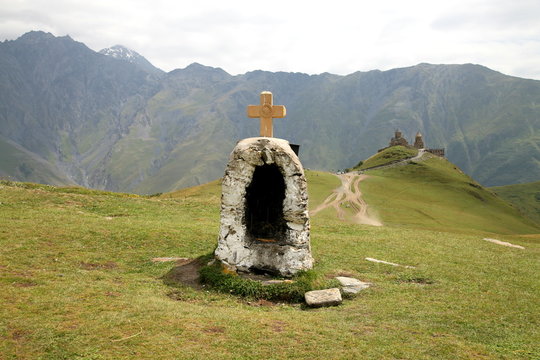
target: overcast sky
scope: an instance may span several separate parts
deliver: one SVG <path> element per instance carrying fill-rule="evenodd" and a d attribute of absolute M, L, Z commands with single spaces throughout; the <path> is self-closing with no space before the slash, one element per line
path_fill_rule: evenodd
<path fill-rule="evenodd" d="M 68 35 L 97 51 L 116 44 L 122 44 L 140 53 L 156 66 L 166 71 L 184 67 L 194 62 L 221 68 L 233 75 L 259 69 L 273 71 L 302 72 L 312 74 L 327 72 L 344 75 L 357 71 L 380 70 L 409 66 L 424 62 L 438 64 L 477 63 L 509 75 L 540 80 L 540 0 L 395 0 L 328 0 L 324 1 L 284 0 L 265 1 L 249 0 L 151 0 L 0 0 L 0 39 L 12 40 L 31 30 L 43 30 L 58 36 Z"/>

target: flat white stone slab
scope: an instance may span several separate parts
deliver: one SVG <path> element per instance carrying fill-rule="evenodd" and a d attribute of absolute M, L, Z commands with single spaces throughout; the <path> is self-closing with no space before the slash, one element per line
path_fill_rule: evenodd
<path fill-rule="evenodd" d="M 322 307 L 335 306 L 341 304 L 342 300 L 341 291 L 337 288 L 330 288 L 332 289 L 318 290 L 310 291 L 305 293 L 305 300 L 307 305 L 311 307 Z"/>
<path fill-rule="evenodd" d="M 184 261 L 189 260 L 188 258 L 180 257 L 158 257 L 156 258 L 152 258 L 152 262 L 167 262 L 180 261 Z"/>
<path fill-rule="evenodd" d="M 371 283 L 365 282 L 363 282 L 357 279 L 349 277 L 336 277 L 335 279 L 340 283 L 342 287 L 341 291 L 345 294 L 356 294 L 362 290 L 369 288 L 371 285 Z"/>
<path fill-rule="evenodd" d="M 507 242 L 501 241 L 496 239 L 488 238 L 484 238 L 483 240 L 491 242 L 499 245 L 516 248 L 521 249 L 525 249 L 523 246 L 517 245 Z"/>
<path fill-rule="evenodd" d="M 390 262 L 385 261 L 372 258 L 365 258 L 365 260 L 372 262 L 386 264 L 386 265 L 397 266 L 401 266 L 407 268 L 416 268 L 413 266 L 402 265 Z"/>

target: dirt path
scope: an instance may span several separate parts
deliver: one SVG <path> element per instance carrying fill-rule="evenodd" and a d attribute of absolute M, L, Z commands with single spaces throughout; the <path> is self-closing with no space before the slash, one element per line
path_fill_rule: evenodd
<path fill-rule="evenodd" d="M 382 226 L 381 222 L 368 214 L 368 206 L 361 196 L 362 195 L 359 189 L 359 183 L 368 176 L 364 175 L 360 175 L 352 173 L 338 175 L 338 176 L 343 184 L 338 188 L 333 190 L 332 194 L 327 197 L 322 204 L 309 213 L 312 216 L 327 208 L 332 207 L 336 210 L 338 218 L 342 220 L 346 219 L 346 213 L 342 207 L 348 204 L 353 211 L 352 221 L 359 224 L 364 224 L 376 226 Z"/>

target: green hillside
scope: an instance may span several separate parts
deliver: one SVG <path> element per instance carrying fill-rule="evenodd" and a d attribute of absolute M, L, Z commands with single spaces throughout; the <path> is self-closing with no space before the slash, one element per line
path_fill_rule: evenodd
<path fill-rule="evenodd" d="M 379 166 L 387 165 L 416 156 L 418 153 L 418 149 L 409 148 L 402 146 L 393 146 L 377 153 L 365 160 L 361 162 L 351 170 L 362 170 L 371 168 Z"/>
<path fill-rule="evenodd" d="M 451 229 L 458 231 L 481 231 L 501 234 L 538 233 L 537 225 L 525 218 L 513 207 L 490 191 L 482 187 L 447 160 L 430 154 L 424 154 L 422 160 L 402 166 L 380 170 L 367 171 L 368 178 L 361 185 L 366 200 L 377 212 L 386 225 L 426 228 L 444 231 Z"/>
<path fill-rule="evenodd" d="M 511 185 L 489 188 L 496 193 L 502 198 L 515 206 L 526 216 L 540 224 L 540 181 L 532 183 Z"/>
<path fill-rule="evenodd" d="M 74 183 L 68 179 L 53 165 L 47 161 L 26 150 L 20 146 L 0 136 L 0 179 L 24 178 L 30 181 L 55 185 L 66 185 Z"/>
<path fill-rule="evenodd" d="M 312 252 L 316 261 L 315 272 L 322 276 L 351 275 L 375 285 L 336 308 L 307 310 L 296 304 L 274 304 L 180 286 L 167 286 L 161 278 L 173 268 L 175 263 L 151 261 L 158 257 L 179 257 L 194 258 L 211 253 L 216 245 L 219 219 L 220 181 L 159 196 L 147 197 L 75 188 L 64 188 L 4 181 L 0 183 L 0 352 L 5 359 L 327 359 L 332 358 L 379 359 L 530 359 L 539 357 L 540 327 L 539 279 L 540 230 L 493 194 L 474 183 L 444 159 L 432 158 L 413 165 L 373 171 L 359 185 L 370 206 L 376 210 L 386 226 L 359 225 L 335 219 L 330 209 L 311 217 Z M 311 210 L 323 202 L 341 182 L 334 174 L 307 171 Z M 501 246 L 481 240 L 486 236 L 521 245 L 524 250 Z M 396 267 L 368 262 L 366 256 L 415 268 Z"/>

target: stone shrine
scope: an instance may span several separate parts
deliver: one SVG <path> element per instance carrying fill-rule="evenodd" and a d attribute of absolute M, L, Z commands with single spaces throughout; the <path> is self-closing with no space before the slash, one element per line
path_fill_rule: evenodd
<path fill-rule="evenodd" d="M 286 113 L 285 107 L 273 105 L 271 92 L 262 92 L 260 105 L 249 105 L 247 112 L 249 117 L 261 117 L 261 137 L 249 138 L 239 141 L 231 154 L 222 183 L 221 215 L 218 245 L 215 251 L 216 258 L 229 268 L 244 272 L 259 272 L 277 274 L 283 276 L 291 276 L 299 271 L 312 268 L 313 264 L 310 246 L 310 225 L 309 221 L 307 184 L 301 163 L 287 140 L 272 138 L 272 119 L 284 117 Z"/>

